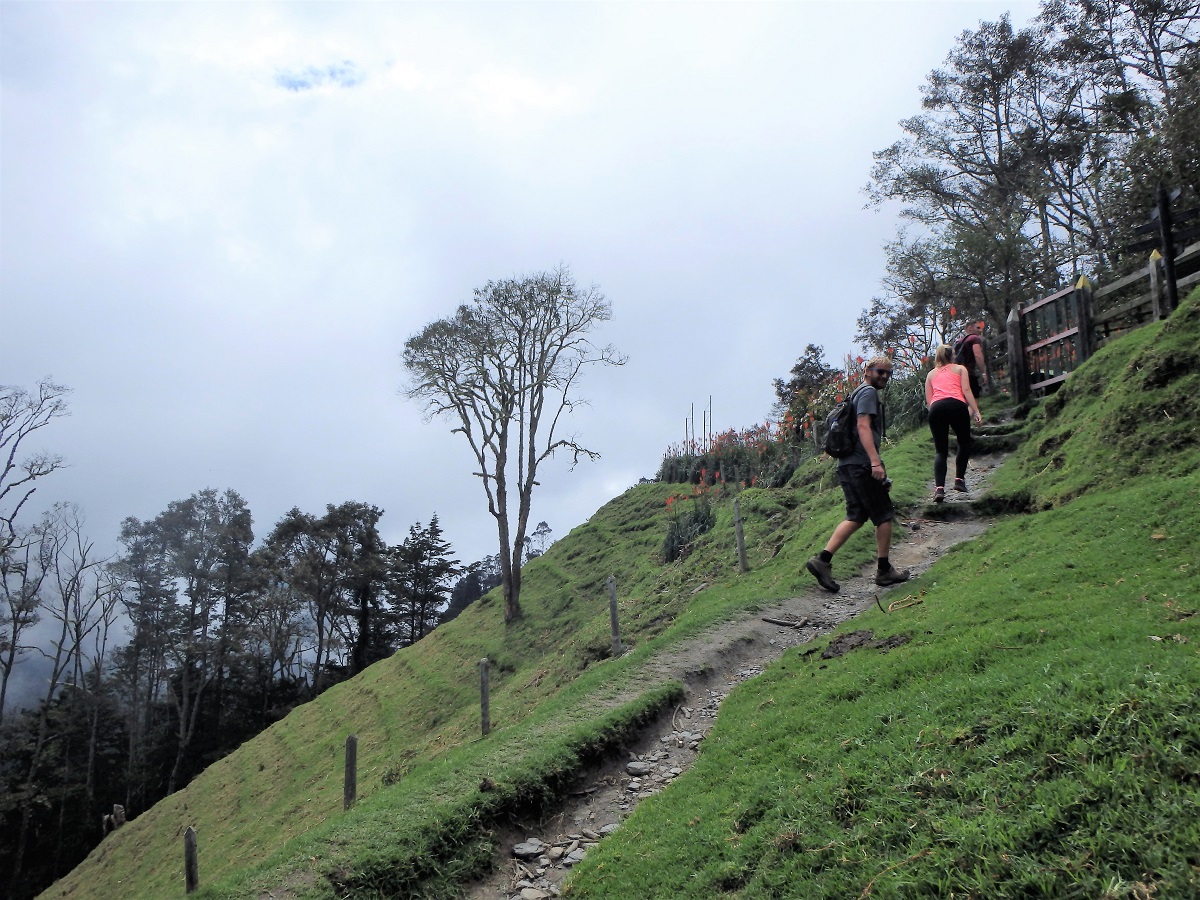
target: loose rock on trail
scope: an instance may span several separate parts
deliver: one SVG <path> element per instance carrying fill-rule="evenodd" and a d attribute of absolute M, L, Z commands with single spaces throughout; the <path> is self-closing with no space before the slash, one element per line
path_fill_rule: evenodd
<path fill-rule="evenodd" d="M 808 592 L 716 626 L 650 661 L 632 689 L 630 700 L 642 684 L 677 680 L 685 685 L 685 701 L 646 729 L 624 756 L 582 773 L 559 807 L 542 820 L 497 830 L 497 864 L 491 876 L 468 889 L 470 900 L 545 900 L 557 896 L 569 871 L 644 799 L 662 791 L 690 767 L 718 715 L 721 703 L 738 684 L 760 674 L 788 649 L 810 642 L 873 605 L 901 604 L 906 595 L 904 585 L 884 590 L 874 585 L 874 565 L 843 581 L 837 595 L 823 592 L 815 583 Z M 968 469 L 968 493 L 948 491 L 935 519 L 925 517 L 923 505 L 898 515 L 891 554 L 892 564 L 922 574 L 951 547 L 984 533 L 993 520 L 973 513 L 970 501 L 978 499 L 1006 453 L 973 458 Z M 875 642 L 869 632 L 852 632 L 831 655 L 855 651 L 885 652 L 899 642 Z"/>

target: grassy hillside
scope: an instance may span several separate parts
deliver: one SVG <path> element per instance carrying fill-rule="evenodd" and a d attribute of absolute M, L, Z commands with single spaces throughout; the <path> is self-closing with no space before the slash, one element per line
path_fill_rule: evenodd
<path fill-rule="evenodd" d="M 997 477 L 994 505 L 1014 512 L 979 540 L 948 555 L 910 589 L 922 602 L 896 613 L 861 616 L 852 627 L 913 637 L 892 652 L 860 651 L 829 659 L 797 650 L 732 695 L 694 768 L 663 794 L 647 801 L 574 872 L 567 894 L 580 897 L 809 897 L 949 895 L 1006 896 L 1196 896 L 1200 891 L 1200 655 L 1197 499 L 1200 495 L 1200 297 L 1195 296 L 1165 325 L 1149 326 L 1106 348 L 1030 416 L 1023 445 Z M 813 588 L 802 565 L 841 517 L 841 498 L 828 463 L 815 460 L 797 472 L 787 489 L 740 492 L 752 572 L 737 573 L 730 496 L 714 497 L 717 525 L 683 561 L 661 563 L 673 485 L 642 485 L 613 500 L 526 569 L 523 621 L 505 629 L 498 599 L 488 597 L 421 642 L 307 704 L 110 837 L 44 897 L 169 897 L 183 894 L 182 832 L 190 824 L 199 832 L 202 897 L 249 897 L 268 890 L 300 897 L 448 896 L 489 863 L 491 825 L 539 808 L 591 757 L 609 752 L 682 691 L 647 674 L 649 660 L 710 623 Z M 924 500 L 930 459 L 928 435 L 914 434 L 886 453 L 899 504 Z M 360 802 L 342 812 L 342 753 L 347 734 L 358 735 Z M 611 660 L 606 581 L 617 578 L 623 635 L 634 651 Z M 478 738 L 478 660 L 491 660 L 493 733 Z M 874 554 L 867 528 L 836 559 L 847 573 Z"/>
<path fill-rule="evenodd" d="M 870 612 L 853 623 L 882 637 L 903 633 L 913 640 L 887 654 L 863 651 L 828 660 L 800 649 L 731 696 L 695 767 L 671 791 L 649 800 L 573 874 L 568 897 L 621 897 L 1195 897 L 1200 896 L 1200 548 L 1200 296 L 1195 295 L 1167 324 L 1147 327 L 1104 349 L 1031 417 L 1026 441 L 997 477 L 995 505 L 1024 510 L 948 556 L 910 588 L 924 602 L 892 615 Z"/>

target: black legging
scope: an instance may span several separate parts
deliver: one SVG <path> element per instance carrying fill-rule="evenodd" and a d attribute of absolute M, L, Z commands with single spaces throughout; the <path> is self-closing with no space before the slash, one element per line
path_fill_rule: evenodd
<path fill-rule="evenodd" d="M 944 398 L 933 403 L 929 410 L 929 425 L 935 445 L 934 470 L 936 487 L 944 487 L 947 470 L 949 431 L 952 427 L 957 438 L 956 470 L 956 478 L 961 480 L 965 477 L 972 441 L 970 430 L 970 415 L 968 406 L 964 401 L 953 398 Z"/>

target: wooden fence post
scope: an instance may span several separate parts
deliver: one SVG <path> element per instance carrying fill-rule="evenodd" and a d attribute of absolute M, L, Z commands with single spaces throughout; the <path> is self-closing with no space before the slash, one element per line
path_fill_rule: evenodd
<path fill-rule="evenodd" d="M 1025 400 L 1028 394 L 1025 359 L 1020 318 L 1020 304 L 1011 310 L 1006 323 L 1008 361 L 1010 377 L 1010 388 L 1014 399 L 1019 403 Z"/>
<path fill-rule="evenodd" d="M 1169 315 L 1179 304 L 1174 263 L 1175 252 L 1170 200 L 1164 183 L 1160 180 L 1157 186 L 1156 195 L 1160 233 L 1163 270 L 1166 300 L 1164 315 Z"/>
<path fill-rule="evenodd" d="M 734 523 L 737 546 L 738 557 L 740 572 L 745 573 L 748 571 L 742 518 L 740 512 L 739 500 L 735 498 L 733 503 L 734 517 Z"/>
<path fill-rule="evenodd" d="M 1095 349 L 1095 344 L 1093 318 L 1093 292 L 1091 284 L 1086 276 L 1081 276 L 1078 282 L 1074 293 L 1077 305 L 1077 313 L 1079 344 L 1079 357 L 1076 364 L 1081 364 L 1088 359 Z"/>
<path fill-rule="evenodd" d="M 485 657 L 479 662 L 480 678 L 481 706 L 481 729 L 483 737 L 490 734 L 490 720 L 488 659 Z"/>
<path fill-rule="evenodd" d="M 615 577 L 610 575 L 607 581 L 609 596 L 610 626 L 612 637 L 612 654 L 614 658 L 619 657 L 623 651 L 620 636 L 617 601 L 617 587 Z"/>
<path fill-rule="evenodd" d="M 1148 272 L 1150 283 L 1151 307 L 1151 321 L 1158 321 L 1164 317 L 1165 302 L 1163 280 L 1160 268 L 1162 257 L 1157 249 L 1151 253 L 1148 265 Z"/>
<path fill-rule="evenodd" d="M 348 810 L 354 803 L 356 799 L 357 781 L 357 739 L 355 735 L 349 735 L 346 741 L 345 752 L 344 801 L 344 810 Z"/>
<path fill-rule="evenodd" d="M 195 830 L 192 826 L 188 826 L 184 835 L 185 865 L 185 881 L 186 893 L 190 894 L 198 889 L 199 885 L 198 872 L 198 861 L 197 838 Z"/>

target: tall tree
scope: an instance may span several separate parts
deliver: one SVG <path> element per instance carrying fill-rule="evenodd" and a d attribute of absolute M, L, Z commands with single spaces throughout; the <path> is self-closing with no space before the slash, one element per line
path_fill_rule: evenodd
<path fill-rule="evenodd" d="M 311 691 L 315 695 L 330 683 L 367 665 L 368 648 L 377 646 L 373 633 L 383 624 L 383 586 L 387 573 L 386 546 L 379 536 L 377 527 L 382 511 L 371 505 L 349 501 L 337 506 L 328 505 L 324 516 L 318 517 L 293 509 L 277 524 L 267 540 L 265 550 L 279 582 L 303 601 L 311 639 L 303 654 L 309 665 Z"/>
<path fill-rule="evenodd" d="M 597 288 L 580 289 L 565 266 L 551 272 L 488 283 L 476 291 L 473 304 L 460 306 L 453 317 L 433 322 L 406 342 L 402 359 L 412 379 L 406 396 L 424 402 L 430 416 L 448 415 L 472 447 L 491 516 L 497 523 L 506 624 L 520 617 L 521 559 L 539 466 L 560 449 L 569 452 L 575 465 L 582 455 L 595 460 L 598 454 L 559 434 L 563 416 L 581 401 L 572 394 L 583 369 L 592 364 L 621 365 L 626 361 L 611 346 L 599 347 L 588 336 L 598 324 L 611 318 L 611 307 Z"/>
<path fill-rule="evenodd" d="M 277 523 L 266 541 L 265 551 L 268 555 L 279 589 L 293 596 L 304 608 L 304 624 L 307 640 L 302 653 L 309 671 L 310 696 L 316 694 L 318 675 L 324 671 L 332 651 L 333 635 L 332 621 L 338 589 L 339 547 L 316 517 L 294 507 Z"/>
<path fill-rule="evenodd" d="M 1190 190 L 1190 198 L 1193 203 L 1200 199 L 1200 47 L 1192 51 L 1174 70 L 1173 105 L 1164 119 L 1162 131 L 1163 141 L 1173 161 L 1180 186 Z"/>
<path fill-rule="evenodd" d="M 120 539 L 125 551 L 113 563 L 113 571 L 122 583 L 121 603 L 129 621 L 130 641 L 118 650 L 114 675 L 124 719 L 126 740 L 125 767 L 126 794 L 123 805 L 130 813 L 146 807 L 163 795 L 163 787 L 153 773 L 151 748 L 164 738 L 166 726 L 166 686 L 169 675 L 168 648 L 178 627 L 175 588 L 161 534 L 133 517 L 123 522 Z"/>
<path fill-rule="evenodd" d="M 391 584 L 394 611 L 399 631 L 399 646 L 415 643 L 437 626 L 440 613 L 451 590 L 451 581 L 463 571 L 457 560 L 451 558 L 452 551 L 449 543 L 444 540 L 438 519 L 435 514 L 426 528 L 416 523 L 410 528 L 409 535 L 401 545 L 392 549 Z"/>
<path fill-rule="evenodd" d="M 1143 94 L 1147 101 L 1145 112 L 1157 107 L 1169 110 L 1173 107 L 1176 69 L 1184 59 L 1195 51 L 1200 20 L 1200 7 L 1192 0 L 1044 0 L 1040 20 L 1055 27 L 1068 38 L 1074 53 L 1117 74 L 1124 89 Z"/>
<path fill-rule="evenodd" d="M 1135 240 L 1132 229 L 1144 222 L 1160 180 L 1189 190 L 1188 204 L 1200 199 L 1200 144 L 1196 141 L 1195 104 L 1188 97 L 1200 36 L 1200 7 L 1192 0 L 1046 0 L 1039 21 L 1053 40 L 1053 53 L 1061 84 L 1072 87 L 1077 126 L 1069 137 L 1077 140 L 1083 154 L 1068 186 L 1061 171 L 1052 169 L 1071 237 L 1091 231 L 1091 242 L 1073 243 L 1071 249 L 1102 272 L 1123 271 L 1145 263 L 1142 253 L 1118 262 L 1123 246 Z M 1076 222 L 1085 223 L 1077 232 L 1070 230 Z"/>
<path fill-rule="evenodd" d="M 368 504 L 348 502 L 329 508 L 323 524 L 339 545 L 338 558 L 345 562 L 337 575 L 338 601 L 335 607 L 334 626 L 343 638 L 343 645 L 349 650 L 347 674 L 356 674 L 374 662 L 389 655 L 391 649 L 388 632 L 389 618 L 384 587 L 387 579 L 388 563 L 388 548 L 378 533 L 378 523 L 384 511 Z"/>
<path fill-rule="evenodd" d="M 123 525 L 121 539 L 128 549 L 119 570 L 146 580 L 132 582 L 130 592 L 136 603 L 152 602 L 160 606 L 149 613 L 151 620 L 158 624 L 169 668 L 168 695 L 175 710 L 177 731 L 175 759 L 167 784 L 168 795 L 179 787 L 190 745 L 197 731 L 204 696 L 221 672 L 226 619 L 243 591 L 240 581 L 247 571 L 246 562 L 253 539 L 250 510 L 235 491 L 218 492 L 208 488 L 183 501 L 173 501 L 164 512 L 148 523 L 129 518 Z"/>
<path fill-rule="evenodd" d="M 1014 248 L 1024 245 L 1041 265 L 1028 275 L 1043 286 L 1056 284 L 1058 262 L 1051 236 L 1039 219 L 1039 209 L 1046 196 L 1042 159 L 1035 153 L 1037 124 L 1041 116 L 1031 87 L 1041 83 L 1047 56 L 1041 33 L 1035 29 L 1014 30 L 1006 14 L 994 23 L 983 22 L 977 31 L 964 31 L 943 67 L 931 73 L 923 90 L 924 113 L 900 123 L 907 136 L 877 154 L 868 193 L 876 204 L 895 199 L 904 202 L 903 215 L 933 228 L 952 229 L 964 237 L 982 235 Z M 1001 321 L 1016 303 L 1026 299 L 1024 282 L 1003 271 L 989 286 L 996 295 L 994 315 Z M 1035 236 L 1048 243 L 1037 246 Z"/>
<path fill-rule="evenodd" d="M 1200 16 L 1195 0 L 1045 0 L 1039 18 L 1029 27 L 1014 30 L 1007 16 L 962 33 L 943 65 L 930 74 L 923 89 L 922 112 L 901 122 L 904 137 L 877 154 L 868 193 L 874 203 L 900 201 L 902 216 L 924 225 L 925 232 L 890 244 L 886 291 L 860 318 L 860 337 L 881 348 L 929 343 L 957 317 L 986 318 L 998 329 L 1016 304 L 1051 290 L 1085 272 L 1107 272 L 1136 263 L 1117 259 L 1151 206 L 1158 180 L 1189 186 L 1200 171 L 1194 116 L 1175 113 L 1187 106 Z"/>

